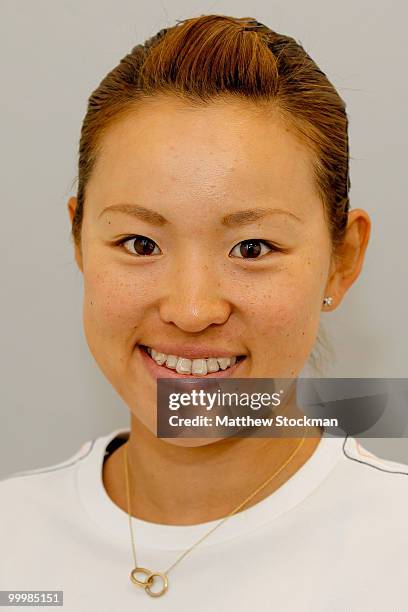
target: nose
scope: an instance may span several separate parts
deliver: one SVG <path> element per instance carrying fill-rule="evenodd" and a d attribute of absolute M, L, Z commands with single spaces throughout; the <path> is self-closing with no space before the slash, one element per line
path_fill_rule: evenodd
<path fill-rule="evenodd" d="M 230 301 L 221 295 L 220 285 L 216 272 L 207 262 L 198 266 L 195 259 L 195 266 L 191 260 L 189 264 L 178 265 L 167 278 L 167 288 L 165 297 L 161 299 L 159 309 L 160 316 L 163 322 L 173 324 L 186 332 L 200 332 L 213 324 L 221 325 L 228 321 L 231 311 Z"/>

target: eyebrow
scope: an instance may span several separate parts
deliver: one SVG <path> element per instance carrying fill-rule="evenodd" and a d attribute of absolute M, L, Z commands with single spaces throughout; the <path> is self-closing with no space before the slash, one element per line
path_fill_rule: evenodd
<path fill-rule="evenodd" d="M 302 219 L 292 212 L 284 209 L 276 208 L 256 208 L 252 209 L 248 209 L 229 214 L 223 217 L 222 224 L 228 227 L 234 227 L 252 223 L 265 217 L 272 214 L 283 214 L 295 219 L 299 222 L 302 222 Z"/>
<path fill-rule="evenodd" d="M 107 207 L 100 213 L 99 218 L 107 211 L 124 213 L 131 216 L 135 217 L 153 225 L 160 226 L 164 225 L 169 222 L 160 214 L 156 212 L 141 206 L 137 205 L 122 203 L 114 204 Z"/>
<path fill-rule="evenodd" d="M 224 226 L 231 227 L 236 227 L 252 223 L 265 217 L 272 214 L 282 214 L 290 217 L 300 222 L 304 222 L 297 215 L 290 211 L 278 208 L 253 208 L 231 213 L 224 216 L 221 221 Z M 168 220 L 159 213 L 138 205 L 121 203 L 108 206 L 100 213 L 99 218 L 107 211 L 114 212 L 118 212 L 126 214 L 156 226 L 161 226 L 167 224 Z"/>

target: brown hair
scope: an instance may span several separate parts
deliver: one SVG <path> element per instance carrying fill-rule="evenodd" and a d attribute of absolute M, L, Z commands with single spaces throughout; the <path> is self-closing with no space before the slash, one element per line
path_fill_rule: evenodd
<path fill-rule="evenodd" d="M 86 186 L 93 169 L 103 134 L 112 124 L 131 111 L 139 101 L 160 93 L 173 94 L 193 104 L 210 102 L 220 96 L 247 100 L 259 105 L 273 107 L 309 148 L 313 155 L 314 175 L 330 231 L 334 256 L 344 236 L 348 217 L 350 180 L 349 175 L 348 122 L 344 102 L 326 76 L 294 38 L 278 33 L 251 18 L 237 18 L 221 15 L 205 15 L 179 22 L 174 26 L 162 30 L 142 44 L 135 46 L 103 80 L 89 98 L 87 112 L 82 125 L 79 149 L 77 203 L 71 231 L 76 245 L 81 245 L 81 232 Z"/>

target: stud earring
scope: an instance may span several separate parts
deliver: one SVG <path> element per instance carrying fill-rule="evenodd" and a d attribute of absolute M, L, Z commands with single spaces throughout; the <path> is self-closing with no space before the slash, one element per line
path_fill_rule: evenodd
<path fill-rule="evenodd" d="M 333 302 L 333 298 L 330 296 L 328 296 L 323 299 L 323 305 L 327 306 L 331 306 Z"/>

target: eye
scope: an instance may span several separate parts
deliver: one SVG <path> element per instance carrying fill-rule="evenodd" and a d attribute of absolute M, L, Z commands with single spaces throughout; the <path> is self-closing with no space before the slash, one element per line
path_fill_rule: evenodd
<path fill-rule="evenodd" d="M 123 245 L 125 249 L 131 253 L 137 256 L 146 256 L 162 254 L 158 246 L 154 241 L 147 237 L 140 235 L 136 236 L 128 236 L 122 239 L 115 244 L 119 245 Z M 128 242 L 129 246 L 126 246 Z"/>
<path fill-rule="evenodd" d="M 259 258 L 267 254 L 272 251 L 278 251 L 278 249 L 271 244 L 265 241 L 258 239 L 249 239 L 240 242 L 232 249 L 229 255 L 235 257 L 247 259 L 250 258 L 254 259 Z"/>

